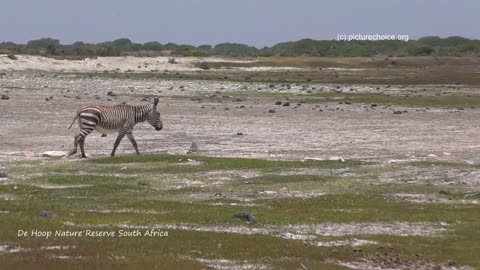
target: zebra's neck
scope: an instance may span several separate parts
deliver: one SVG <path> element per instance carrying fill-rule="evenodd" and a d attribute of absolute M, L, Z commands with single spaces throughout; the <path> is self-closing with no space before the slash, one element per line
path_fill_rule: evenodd
<path fill-rule="evenodd" d="M 152 105 L 142 105 L 138 106 L 134 106 L 135 116 L 135 123 L 143 122 L 147 120 L 148 115 L 151 111 L 152 109 Z"/>

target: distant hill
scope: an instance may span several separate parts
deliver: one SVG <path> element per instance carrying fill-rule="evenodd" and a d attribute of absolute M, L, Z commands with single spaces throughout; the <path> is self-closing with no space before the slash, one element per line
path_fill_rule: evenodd
<path fill-rule="evenodd" d="M 94 44 L 79 42 L 68 45 L 61 44 L 58 40 L 50 38 L 29 41 L 25 44 L 17 44 L 10 42 L 0 42 L 0 54 L 23 54 L 42 55 L 56 57 L 75 58 L 105 56 L 119 56 L 123 55 L 144 56 L 172 55 L 191 56 L 260 56 L 318 56 L 341 57 L 363 57 L 380 55 L 391 56 L 422 56 L 426 55 L 445 56 L 480 56 L 480 40 L 474 40 L 456 36 L 445 38 L 430 36 L 416 40 L 404 41 L 393 40 L 377 41 L 348 41 L 303 39 L 296 41 L 279 43 L 271 47 L 266 47 L 261 49 L 243 44 L 235 43 L 222 43 L 215 46 L 207 45 L 196 46 L 171 43 L 162 44 L 155 41 L 142 44 L 133 42 L 127 38 L 123 38 L 111 41 Z"/>

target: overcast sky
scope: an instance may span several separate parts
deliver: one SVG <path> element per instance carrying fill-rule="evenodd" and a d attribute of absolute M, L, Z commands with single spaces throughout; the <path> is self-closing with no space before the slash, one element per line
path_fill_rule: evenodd
<path fill-rule="evenodd" d="M 0 0 L 0 41 L 12 41 L 18 43 L 25 43 L 30 40 L 45 37 L 57 38 L 64 44 L 70 44 L 77 41 L 96 43 L 126 37 L 135 42 L 143 43 L 149 41 L 170 42 L 195 45 L 208 44 L 213 45 L 224 42 L 238 42 L 260 47 L 273 45 L 279 42 L 296 40 L 306 38 L 332 40 L 339 34 L 380 34 L 409 35 L 410 39 L 431 35 L 446 37 L 454 35 L 480 39 L 480 0 L 474 0 L 309 0 L 119 0 Z"/>

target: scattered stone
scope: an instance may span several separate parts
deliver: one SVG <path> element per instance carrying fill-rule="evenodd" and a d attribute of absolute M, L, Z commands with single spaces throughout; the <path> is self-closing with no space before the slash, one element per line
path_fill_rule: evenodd
<path fill-rule="evenodd" d="M 202 62 L 197 66 L 200 68 L 204 70 L 209 70 L 211 68 L 207 62 Z"/>
<path fill-rule="evenodd" d="M 276 100 L 275 105 L 281 105 L 283 103 L 281 101 L 277 101 Z"/>
<path fill-rule="evenodd" d="M 1 100 L 9 100 L 10 98 L 10 97 L 6 95 L 2 95 L 1 98 Z"/>
<path fill-rule="evenodd" d="M 117 96 L 113 91 L 110 91 L 106 93 L 108 94 L 106 95 L 111 96 Z"/>
<path fill-rule="evenodd" d="M 149 186 L 150 184 L 148 182 L 141 180 L 137 182 L 137 185 L 142 186 Z"/>
<path fill-rule="evenodd" d="M 1 173 L 0 171 L 0 178 L 7 178 L 8 176 L 8 174 L 6 173 Z"/>
<path fill-rule="evenodd" d="M 290 103 L 289 102 L 285 102 L 282 106 L 290 106 Z"/>
<path fill-rule="evenodd" d="M 333 157 L 329 157 L 328 160 L 332 161 L 345 162 L 345 159 L 343 157 L 339 156 L 331 156 Z"/>
<path fill-rule="evenodd" d="M 101 211 L 105 210 L 104 207 L 100 206 L 95 204 L 96 205 L 92 205 L 89 207 L 89 211 L 93 211 L 93 212 L 97 211 Z"/>
<path fill-rule="evenodd" d="M 449 191 L 441 190 L 440 189 L 439 194 L 448 195 L 451 193 Z"/>
<path fill-rule="evenodd" d="M 67 156 L 67 153 L 63 151 L 47 151 L 43 153 L 42 156 L 43 157 L 55 158 L 59 158 Z"/>
<path fill-rule="evenodd" d="M 377 107 L 377 104 L 371 104 L 371 107 Z"/>
<path fill-rule="evenodd" d="M 402 114 L 402 111 L 396 110 L 392 113 L 397 114 Z"/>
<path fill-rule="evenodd" d="M 45 218 L 49 218 L 57 216 L 54 212 L 46 210 L 43 210 L 40 215 L 40 216 Z"/>
<path fill-rule="evenodd" d="M 256 218 L 255 216 L 250 214 L 250 213 L 243 212 L 241 213 L 235 214 L 235 217 L 248 222 L 250 224 L 252 224 L 256 222 Z"/>
<path fill-rule="evenodd" d="M 104 133 L 100 136 L 103 137 L 107 137 L 107 134 Z"/>
<path fill-rule="evenodd" d="M 47 101 L 48 103 L 48 101 L 53 100 L 53 98 L 55 97 L 51 96 L 44 99 Z"/>
<path fill-rule="evenodd" d="M 196 142 L 192 142 L 192 143 L 189 150 L 188 149 L 187 154 L 190 154 L 199 152 L 199 148 Z"/>
<path fill-rule="evenodd" d="M 271 113 L 275 113 L 276 111 L 272 109 L 271 109 L 267 112 Z"/>
<path fill-rule="evenodd" d="M 241 132 L 238 132 L 236 135 L 240 136 L 245 135 Z"/>

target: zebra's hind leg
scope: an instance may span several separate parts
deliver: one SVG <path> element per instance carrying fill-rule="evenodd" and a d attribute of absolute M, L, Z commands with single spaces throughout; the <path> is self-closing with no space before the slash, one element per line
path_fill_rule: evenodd
<path fill-rule="evenodd" d="M 87 158 L 86 157 L 84 149 L 84 145 L 85 137 L 83 136 L 79 136 L 79 138 L 78 142 L 80 146 L 81 153 L 81 157 L 83 158 Z"/>
<path fill-rule="evenodd" d="M 86 158 L 86 155 L 84 149 L 84 144 L 86 136 L 90 134 L 93 130 L 93 127 L 89 127 L 82 129 L 78 135 L 76 136 L 75 151 L 76 153 L 77 146 L 77 142 L 80 147 L 81 152 L 81 156 L 82 158 Z"/>
<path fill-rule="evenodd" d="M 131 132 L 126 134 L 128 138 L 132 144 L 135 150 L 137 155 L 140 155 L 140 152 L 139 152 L 137 144 L 134 138 L 132 133 Z"/>
<path fill-rule="evenodd" d="M 74 155 L 76 152 L 77 154 L 78 141 L 78 137 L 81 135 L 76 135 L 74 138 L 74 148 L 73 150 L 69 152 L 69 156 Z"/>

